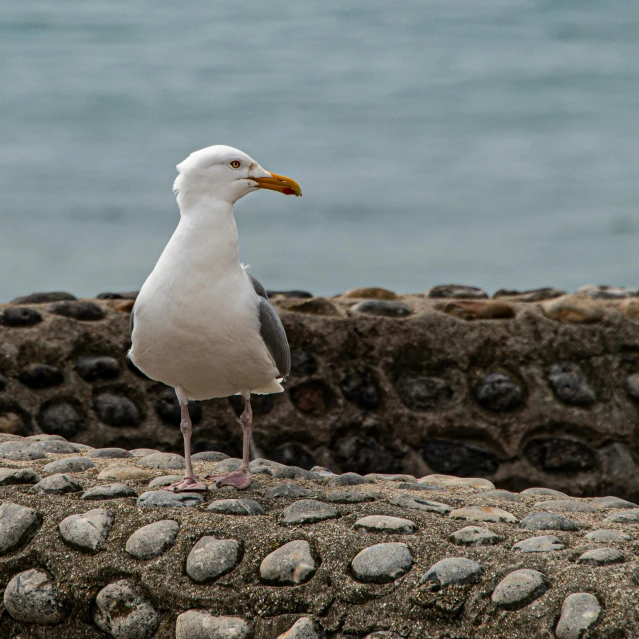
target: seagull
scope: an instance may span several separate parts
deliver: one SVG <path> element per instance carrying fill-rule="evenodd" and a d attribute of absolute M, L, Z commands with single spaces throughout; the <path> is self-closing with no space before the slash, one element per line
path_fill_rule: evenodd
<path fill-rule="evenodd" d="M 217 477 L 217 484 L 247 489 L 251 482 L 249 460 L 252 419 L 251 394 L 269 394 L 283 392 L 282 382 L 290 372 L 291 361 L 289 345 L 283 326 L 262 285 L 239 260 L 238 235 L 232 204 L 257 189 L 273 190 L 288 195 L 302 196 L 301 187 L 293 179 L 267 171 L 245 153 L 229 146 L 215 145 L 194 152 L 176 167 L 179 173 L 173 185 L 181 215 L 178 226 L 140 291 L 131 314 L 131 348 L 128 354 L 133 363 L 149 377 L 174 388 L 181 410 L 180 428 L 184 439 L 185 477 L 166 489 L 174 491 L 204 491 L 206 487 L 194 474 L 191 461 L 191 443 L 192 425 L 188 408 L 188 401 L 240 395 L 244 398 L 244 410 L 240 418 L 243 430 L 243 460 L 239 470 Z"/>

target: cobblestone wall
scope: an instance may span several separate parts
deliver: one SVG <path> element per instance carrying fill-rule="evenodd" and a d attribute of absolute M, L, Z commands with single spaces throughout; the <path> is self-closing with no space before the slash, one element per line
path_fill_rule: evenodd
<path fill-rule="evenodd" d="M 360 289 L 335 298 L 309 297 L 302 292 L 272 295 L 286 329 L 293 352 L 293 369 L 284 394 L 254 398 L 256 453 L 261 456 L 307 468 L 317 464 L 338 471 L 409 473 L 420 477 L 431 472 L 487 477 L 500 487 L 518 491 L 534 484 L 553 487 L 575 495 L 617 495 L 636 500 L 639 496 L 638 436 L 639 412 L 639 299 L 634 291 L 589 287 L 572 296 L 550 289 L 521 293 L 506 290 L 490 301 L 481 290 L 444 285 L 421 295 L 398 295 L 382 289 Z M 171 390 L 142 376 L 127 360 L 129 315 L 134 295 L 123 294 L 78 301 L 67 295 L 29 296 L 0 307 L 0 432 L 19 435 L 56 434 L 87 445 L 180 451 L 179 410 Z M 218 450 L 237 457 L 241 441 L 237 415 L 241 406 L 232 398 L 192 404 L 195 451 Z"/>

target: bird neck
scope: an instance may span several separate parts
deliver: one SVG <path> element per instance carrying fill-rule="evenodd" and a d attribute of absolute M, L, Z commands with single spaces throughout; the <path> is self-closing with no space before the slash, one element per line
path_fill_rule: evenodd
<path fill-rule="evenodd" d="M 216 270 L 225 270 L 231 268 L 239 267 L 239 251 L 238 232 L 234 217 L 232 204 L 206 195 L 190 202 L 186 199 L 180 203 L 181 218 L 177 231 L 182 239 L 187 239 L 189 248 L 187 260 L 195 262 L 208 269 L 214 266 Z"/>

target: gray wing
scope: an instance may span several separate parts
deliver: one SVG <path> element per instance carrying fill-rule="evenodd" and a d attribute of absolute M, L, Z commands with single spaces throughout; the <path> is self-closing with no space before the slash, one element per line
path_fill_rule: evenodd
<path fill-rule="evenodd" d="M 283 377 L 289 376 L 291 365 L 291 358 L 289 346 L 285 331 L 278 314 L 268 299 L 266 291 L 260 282 L 250 274 L 248 274 L 255 291 L 259 297 L 258 312 L 259 312 L 260 332 L 269 352 L 273 358 L 279 373 Z"/>

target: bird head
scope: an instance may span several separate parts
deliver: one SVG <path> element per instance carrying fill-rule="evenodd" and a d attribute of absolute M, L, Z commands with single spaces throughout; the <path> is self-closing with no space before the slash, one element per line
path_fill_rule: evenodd
<path fill-rule="evenodd" d="M 267 171 L 248 155 L 232 147 L 221 145 L 215 145 L 191 153 L 184 161 L 177 165 L 179 174 L 174 183 L 174 190 L 180 197 L 186 195 L 190 197 L 209 196 L 232 204 L 250 192 L 260 189 L 277 191 L 286 195 L 302 196 L 302 192 L 298 183 L 293 179 Z"/>

